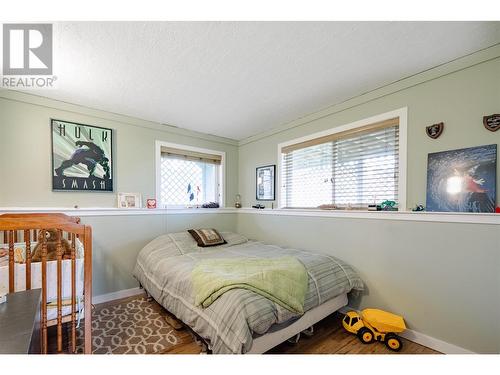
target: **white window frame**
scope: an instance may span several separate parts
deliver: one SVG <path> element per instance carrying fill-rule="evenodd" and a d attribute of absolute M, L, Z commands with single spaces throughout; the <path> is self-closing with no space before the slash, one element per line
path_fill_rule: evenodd
<path fill-rule="evenodd" d="M 332 128 L 319 132 L 278 144 L 277 181 L 277 202 L 279 208 L 283 208 L 281 199 L 282 181 L 282 149 L 288 146 L 326 136 L 351 130 L 398 117 L 399 123 L 399 168 L 398 191 L 398 211 L 407 211 L 407 202 L 406 198 L 407 190 L 407 122 L 408 110 L 406 106 L 395 110 L 370 117 L 357 121 Z"/>
<path fill-rule="evenodd" d="M 157 140 L 155 142 L 155 158 L 156 180 L 156 190 L 155 194 L 158 206 L 161 202 L 161 148 L 164 147 L 173 148 L 182 150 L 221 156 L 221 162 L 218 176 L 218 191 L 220 196 L 219 203 L 220 208 L 225 207 L 226 184 L 225 183 L 225 167 L 226 153 L 222 151 L 214 150 L 174 143 Z"/>

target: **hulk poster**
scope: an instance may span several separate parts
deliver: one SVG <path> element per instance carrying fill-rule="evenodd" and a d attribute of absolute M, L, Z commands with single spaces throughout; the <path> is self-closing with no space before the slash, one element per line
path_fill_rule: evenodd
<path fill-rule="evenodd" d="M 51 123 L 52 143 L 52 171 L 53 191 L 113 191 L 112 129 L 110 129 L 52 119 Z"/>

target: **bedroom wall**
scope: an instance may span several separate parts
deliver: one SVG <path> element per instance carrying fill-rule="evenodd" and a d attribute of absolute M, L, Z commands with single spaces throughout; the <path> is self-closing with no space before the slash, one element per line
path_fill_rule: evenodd
<path fill-rule="evenodd" d="M 116 216 L 90 216 L 82 217 L 82 222 L 91 225 L 93 230 L 93 295 L 98 296 L 137 287 L 137 281 L 132 277 L 132 273 L 138 253 L 148 242 L 162 234 L 186 230 L 191 228 L 208 227 L 216 227 L 222 231 L 236 231 L 236 218 L 234 213 L 214 214 L 203 214 L 138 215 Z"/>
<path fill-rule="evenodd" d="M 293 127 L 274 134 L 264 134 L 262 138 L 258 136 L 255 141 L 243 142 L 239 149 L 239 189 L 244 207 L 248 207 L 256 203 L 255 196 L 255 167 L 277 163 L 278 144 L 286 141 L 404 107 L 408 107 L 408 129 L 407 208 L 426 203 L 426 187 L 427 153 L 490 144 L 500 144 L 500 132 L 492 132 L 485 129 L 482 123 L 483 116 L 499 112 L 500 94 L 500 48 L 497 48 L 497 58 L 393 93 L 384 95 L 359 105 L 348 103 L 339 107 L 349 107 L 339 111 L 335 106 L 323 113 L 310 115 L 293 123 Z M 441 121 L 445 122 L 445 129 L 439 139 L 433 140 L 426 135 L 424 127 Z M 497 187 L 500 176 L 500 161 L 497 165 Z M 267 206 L 271 208 L 271 202 L 260 202 Z"/>
<path fill-rule="evenodd" d="M 349 304 L 352 308 L 359 309 L 370 307 L 386 309 L 404 316 L 408 328 L 457 346 L 479 353 L 500 353 L 500 326 L 496 322 L 496 317 L 500 316 L 500 225 L 494 225 L 404 221 L 266 215 L 255 213 L 239 213 L 237 231 L 250 238 L 258 239 L 268 243 L 327 253 L 343 260 L 354 266 L 366 284 L 366 291 L 356 299 L 351 296 Z"/>
<path fill-rule="evenodd" d="M 494 317 L 500 315 L 500 231 L 497 225 L 410 222 L 394 220 L 356 220 L 344 218 L 298 217 L 239 213 L 117 216 L 84 216 L 82 221 L 94 227 L 94 296 L 137 287 L 131 273 L 138 250 L 153 238 L 163 233 L 187 229 L 192 226 L 214 226 L 222 230 L 236 230 L 249 237 L 272 243 L 322 251 L 342 258 L 355 266 L 367 284 L 367 294 L 351 301 L 352 307 L 378 306 L 403 314 L 412 329 L 477 352 L 500 352 L 500 331 Z M 52 117 L 115 129 L 116 191 L 141 192 L 144 198 L 154 195 L 154 139 L 226 151 L 227 155 L 226 185 L 226 205 L 233 206 L 235 193 L 242 193 L 244 207 L 255 203 L 255 167 L 276 163 L 278 143 L 402 107 L 407 106 L 409 117 L 408 207 L 425 201 L 426 153 L 448 149 L 500 142 L 500 133 L 487 132 L 481 125 L 482 115 L 498 113 L 500 100 L 500 61 L 498 52 L 495 58 L 440 77 L 367 100 L 362 96 L 318 115 L 313 114 L 297 121 L 293 128 L 252 138 L 242 142 L 239 148 L 232 142 L 216 137 L 179 131 L 148 122 L 22 94 L 0 91 L 0 207 L 115 207 L 115 193 L 54 193 L 50 186 L 50 142 L 49 121 Z M 424 134 L 425 125 L 445 121 L 445 131 L 439 140 L 431 140 Z"/>
<path fill-rule="evenodd" d="M 7 207 L 44 207 L 73 208 L 76 204 L 80 207 L 116 207 L 116 192 L 141 192 L 144 200 L 155 195 L 155 140 L 160 140 L 218 150 L 226 152 L 226 203 L 232 207 L 237 189 L 237 179 L 238 155 L 236 142 L 223 138 L 170 128 L 162 125 L 25 94 L 0 90 L 0 212 Z M 137 287 L 137 283 L 131 276 L 137 253 L 147 242 L 164 233 L 200 226 L 213 226 L 225 230 L 235 230 L 235 218 L 225 214 L 179 215 L 83 216 L 81 221 L 92 225 L 94 235 L 93 288 L 94 296 Z M 115 193 L 55 192 L 51 190 L 50 118 L 59 119 L 106 127 L 114 129 Z"/>
<path fill-rule="evenodd" d="M 128 117 L 90 109 L 30 95 L 0 90 L 0 174 L 1 178 L 0 207 L 75 207 L 116 207 L 116 192 L 142 192 L 143 200 L 155 197 L 155 140 L 159 140 L 222 151 L 226 152 L 226 203 L 232 207 L 237 189 L 238 150 L 236 142 L 228 139 L 192 132 L 173 129 L 166 126 Z M 53 192 L 51 184 L 51 151 L 50 122 L 51 118 L 110 128 L 114 129 L 114 164 L 115 191 L 111 193 L 87 192 Z"/>
<path fill-rule="evenodd" d="M 285 216 L 239 213 L 237 230 L 248 237 L 272 243 L 325 252 L 343 259 L 356 267 L 367 284 L 367 293 L 358 299 L 349 302 L 353 308 L 379 307 L 403 314 L 411 329 L 471 351 L 486 353 L 500 353 L 500 326 L 489 319 L 500 315 L 500 230 L 498 225 L 423 222 L 337 218 Z M 255 204 L 255 168 L 262 165 L 277 164 L 278 143 L 403 107 L 408 107 L 408 151 L 407 206 L 411 207 L 418 203 L 425 204 L 427 154 L 432 152 L 495 143 L 500 145 L 500 131 L 493 133 L 482 127 L 482 116 L 500 112 L 500 50 L 497 46 L 489 57 L 478 63 L 467 62 L 458 70 L 445 66 L 409 79 L 418 82 L 405 88 L 405 81 L 395 83 L 388 92 L 385 88 L 362 96 L 280 127 L 278 131 L 265 133 L 241 142 L 239 150 L 239 188 L 245 208 Z M 425 126 L 444 120 L 445 130 L 439 139 L 431 140 L 425 133 Z M 440 77 L 425 81 L 424 77 L 435 73 Z M 497 182 L 500 175 L 500 163 L 498 163 Z M 265 204 L 270 209 L 270 202 L 260 202 Z M 445 73 L 439 74 L 441 68 Z"/>

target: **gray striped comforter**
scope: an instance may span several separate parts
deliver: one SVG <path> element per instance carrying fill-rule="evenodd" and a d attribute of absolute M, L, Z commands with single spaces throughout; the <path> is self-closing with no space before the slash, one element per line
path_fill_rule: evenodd
<path fill-rule="evenodd" d="M 244 353 L 251 349 L 253 336 L 265 334 L 272 325 L 286 322 L 300 316 L 249 290 L 236 289 L 226 292 L 207 308 L 194 306 L 194 296 L 192 291 L 191 272 L 200 259 L 232 258 L 274 258 L 284 256 L 295 256 L 306 268 L 309 278 L 308 290 L 305 298 L 304 311 L 308 311 L 330 299 L 354 289 L 363 289 L 363 282 L 349 265 L 331 256 L 293 249 L 287 249 L 248 240 L 234 233 L 221 233 L 229 244 L 208 248 L 200 248 L 187 232 L 159 236 L 140 251 L 134 271 L 134 275 L 155 300 L 189 326 L 198 334 L 206 340 L 213 353 Z"/>

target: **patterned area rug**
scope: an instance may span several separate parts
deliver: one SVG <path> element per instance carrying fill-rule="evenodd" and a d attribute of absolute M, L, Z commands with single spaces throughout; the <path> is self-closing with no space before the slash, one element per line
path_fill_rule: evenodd
<path fill-rule="evenodd" d="M 93 339 L 93 354 L 147 354 L 164 353 L 176 345 L 193 340 L 187 330 L 177 331 L 167 323 L 166 318 L 167 314 L 160 305 L 153 301 L 147 301 L 146 297 L 134 297 L 114 304 L 98 306 L 93 311 L 92 331 Z M 82 328 L 78 333 L 78 342 L 83 341 Z M 81 343 L 78 348 L 78 352 L 82 351 Z"/>

